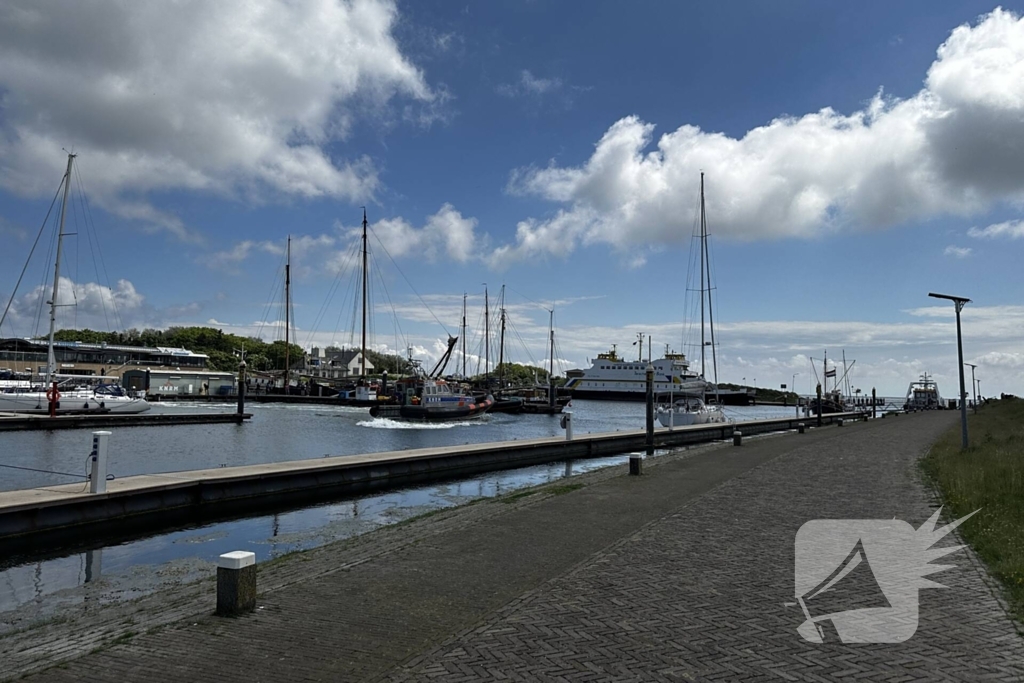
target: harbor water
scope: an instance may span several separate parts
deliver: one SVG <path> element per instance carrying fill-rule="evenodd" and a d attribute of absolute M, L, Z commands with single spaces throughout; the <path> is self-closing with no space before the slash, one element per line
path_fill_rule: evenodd
<path fill-rule="evenodd" d="M 434 510 L 551 481 L 626 461 L 625 455 L 492 472 L 467 479 L 361 496 L 283 513 L 203 525 L 123 543 L 39 559 L 30 557 L 0 557 L 0 634 L 33 620 L 52 617 L 68 604 L 76 604 L 87 598 L 112 601 L 134 598 L 164 586 L 210 576 L 220 553 L 241 549 L 255 552 L 259 561 L 352 536 Z M 563 435 L 558 416 L 492 414 L 480 420 L 432 424 L 414 424 L 370 418 L 365 408 L 253 404 L 250 423 L 121 428 L 111 431 L 109 469 L 116 477 L 408 449 L 556 436 Z M 1 433 L 0 491 L 83 482 L 91 435 L 90 429 Z M 637 430 L 644 427 L 643 403 L 573 401 L 574 434 Z M 727 408 L 728 417 L 737 421 L 794 416 L 795 407 L 753 406 Z M 162 404 L 152 409 L 159 412 L 230 411 L 233 404 Z"/>

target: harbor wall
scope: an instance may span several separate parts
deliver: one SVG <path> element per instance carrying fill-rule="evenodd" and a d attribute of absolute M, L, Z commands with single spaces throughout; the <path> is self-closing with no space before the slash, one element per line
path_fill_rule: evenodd
<path fill-rule="evenodd" d="M 570 441 L 560 437 L 381 453 L 130 477 L 109 481 L 105 493 L 87 494 L 79 484 L 16 491 L 0 492 L 0 547 L 45 544 L 70 536 L 131 534 L 227 518 L 256 515 L 285 506 L 297 507 L 377 490 L 460 478 L 487 472 L 568 460 L 614 455 L 645 449 L 646 435 L 643 430 L 583 436 Z M 790 418 L 656 430 L 655 447 L 661 449 L 730 439 L 736 429 L 745 436 L 795 429 L 800 421 L 813 426 L 815 418 Z M 823 424 L 860 417 L 855 412 L 823 416 Z"/>

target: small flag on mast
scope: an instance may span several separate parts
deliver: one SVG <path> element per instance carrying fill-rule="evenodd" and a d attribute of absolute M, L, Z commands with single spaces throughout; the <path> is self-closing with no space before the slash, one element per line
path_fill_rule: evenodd
<path fill-rule="evenodd" d="M 825 377 L 835 377 L 836 375 L 836 369 L 832 369 L 825 372 Z"/>

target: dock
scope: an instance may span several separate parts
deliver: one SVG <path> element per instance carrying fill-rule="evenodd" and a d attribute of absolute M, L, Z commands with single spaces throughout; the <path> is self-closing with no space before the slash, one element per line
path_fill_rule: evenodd
<path fill-rule="evenodd" d="M 123 414 L 101 413 L 48 416 L 13 413 L 0 413 L 0 431 L 50 430 L 59 429 L 102 429 L 116 427 L 225 423 L 234 423 L 239 424 L 252 418 L 252 413 L 236 413 L 163 414 L 159 413 Z"/>
<path fill-rule="evenodd" d="M 343 456 L 190 471 L 133 476 L 109 481 L 104 493 L 89 493 L 79 484 L 0 492 L 0 544 L 25 542 L 34 545 L 43 534 L 53 539 L 80 534 L 87 526 L 97 533 L 144 532 L 177 524 L 256 514 L 281 505 L 300 506 L 375 490 L 412 485 L 558 461 L 614 455 L 645 450 L 646 432 L 637 431 L 584 435 L 573 440 L 555 437 Z M 796 417 L 729 424 L 717 424 L 655 430 L 655 447 L 661 449 L 726 440 L 741 430 L 743 437 L 797 429 L 800 424 L 814 425 L 817 421 Z M 823 425 L 867 417 L 855 412 L 824 415 Z"/>

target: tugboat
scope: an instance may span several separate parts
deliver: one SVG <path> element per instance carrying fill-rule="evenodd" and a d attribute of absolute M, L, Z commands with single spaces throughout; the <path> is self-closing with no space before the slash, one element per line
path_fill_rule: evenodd
<path fill-rule="evenodd" d="M 410 378 L 403 378 L 395 382 L 388 399 L 370 408 L 370 416 L 375 417 L 418 421 L 449 421 L 481 417 L 494 406 L 495 400 L 490 394 L 480 397 L 465 393 L 462 389 L 454 390 L 448 382 L 441 377 L 459 337 L 449 337 L 447 351 L 429 374 L 425 373 L 416 365 L 417 375 Z"/>
<path fill-rule="evenodd" d="M 904 411 L 936 410 L 942 408 L 942 402 L 936 382 L 929 377 L 927 373 L 923 373 L 920 379 L 909 384 L 904 407 Z"/>
<path fill-rule="evenodd" d="M 480 398 L 457 391 L 453 391 L 451 386 L 443 379 L 421 376 L 400 380 L 396 382 L 390 399 L 370 408 L 370 416 L 376 417 L 420 421 L 447 421 L 481 417 L 496 403 L 491 395 Z"/>

